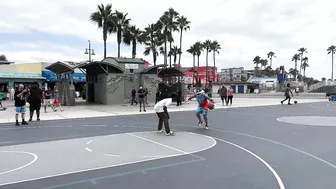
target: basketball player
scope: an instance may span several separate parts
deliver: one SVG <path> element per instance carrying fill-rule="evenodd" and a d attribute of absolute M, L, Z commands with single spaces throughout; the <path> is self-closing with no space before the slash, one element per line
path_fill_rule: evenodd
<path fill-rule="evenodd" d="M 197 103 L 198 101 L 198 106 L 196 110 L 196 115 L 199 121 L 198 126 L 201 127 L 203 123 L 202 119 L 201 118 L 201 114 L 202 114 L 204 119 L 205 125 L 205 129 L 209 129 L 207 114 L 208 109 L 208 100 L 214 103 L 214 100 L 207 95 L 204 91 L 205 90 L 200 91 L 197 91 L 195 95 L 187 99 L 190 100 L 196 97 Z"/>
<path fill-rule="evenodd" d="M 285 91 L 285 96 L 284 94 L 285 98 L 282 102 L 281 100 L 281 104 L 287 100 L 288 100 L 288 105 L 292 105 L 290 102 L 291 99 L 290 92 L 293 98 L 293 94 L 290 88 L 290 84 L 288 83 L 286 88 Z"/>
<path fill-rule="evenodd" d="M 155 111 L 158 117 L 159 121 L 158 126 L 158 130 L 156 131 L 160 133 L 163 132 L 163 126 L 164 124 L 166 134 L 167 136 L 174 135 L 174 133 L 170 130 L 169 123 L 170 116 L 169 115 L 167 108 L 172 102 L 172 98 L 164 98 L 161 96 L 163 99 L 156 103 L 154 107 L 154 111 Z"/>

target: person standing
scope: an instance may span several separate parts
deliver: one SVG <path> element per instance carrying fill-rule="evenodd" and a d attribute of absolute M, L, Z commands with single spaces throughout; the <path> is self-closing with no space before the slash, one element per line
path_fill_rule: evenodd
<path fill-rule="evenodd" d="M 177 106 L 183 105 L 182 104 L 182 94 L 181 90 L 177 89 L 177 97 L 176 95 L 177 99 L 176 97 L 177 102 Z"/>
<path fill-rule="evenodd" d="M 167 108 L 172 102 L 172 98 L 165 98 L 159 101 L 159 102 L 155 104 L 154 109 L 158 117 L 159 121 L 158 125 L 158 129 L 157 132 L 163 132 L 163 125 L 164 123 L 165 131 L 167 136 L 172 135 L 173 135 L 173 133 L 170 129 L 169 125 L 169 121 L 170 117 L 168 113 Z"/>
<path fill-rule="evenodd" d="M 14 99 L 15 103 L 14 104 L 15 108 L 15 112 L 16 126 L 20 126 L 18 119 L 19 118 L 19 114 L 21 114 L 22 121 L 22 125 L 27 125 L 29 124 L 25 121 L 26 103 L 26 98 L 28 94 L 27 89 L 24 89 L 24 85 L 23 84 L 19 84 L 18 88 L 15 92 L 14 95 Z"/>
<path fill-rule="evenodd" d="M 44 105 L 44 109 L 46 114 L 47 112 L 47 107 L 50 106 L 53 111 L 56 111 L 56 109 L 54 108 L 52 97 L 53 92 L 51 88 L 49 87 L 44 93 L 44 100 L 43 98 Z"/>
<path fill-rule="evenodd" d="M 231 86 L 230 86 L 228 91 L 227 94 L 228 98 L 227 96 L 228 100 L 227 98 L 227 106 L 230 102 L 230 107 L 232 105 L 232 101 L 234 92 Z"/>
<path fill-rule="evenodd" d="M 293 98 L 293 94 L 290 88 L 290 84 L 288 83 L 286 88 L 285 91 L 285 96 L 284 94 L 285 98 L 282 102 L 281 100 L 281 104 L 283 104 L 284 101 L 288 100 L 288 105 L 293 105 L 290 103 L 291 97 L 289 93 L 291 93 L 291 94 Z"/>
<path fill-rule="evenodd" d="M 145 105 L 145 99 L 146 91 L 141 87 L 143 86 L 140 86 L 138 91 L 138 95 L 140 107 L 140 113 L 142 110 L 142 105 L 143 107 L 143 111 L 146 112 Z"/>
<path fill-rule="evenodd" d="M 223 107 L 224 105 L 224 101 L 226 105 L 228 105 L 227 100 L 227 89 L 223 83 L 222 86 L 219 90 L 220 90 L 219 92 L 222 102 Z"/>
<path fill-rule="evenodd" d="M 34 111 L 36 111 L 37 121 L 40 121 L 40 111 L 42 100 L 42 91 L 39 87 L 38 83 L 37 82 L 33 82 L 33 84 L 31 88 L 30 87 L 30 91 L 27 102 L 31 105 L 29 106 L 30 112 L 30 117 L 29 121 L 31 122 L 34 114 Z"/>
<path fill-rule="evenodd" d="M 136 100 L 136 91 L 134 87 L 131 92 L 131 99 L 132 97 L 131 101 L 131 105 L 133 105 L 135 103 L 137 106 L 138 102 Z"/>

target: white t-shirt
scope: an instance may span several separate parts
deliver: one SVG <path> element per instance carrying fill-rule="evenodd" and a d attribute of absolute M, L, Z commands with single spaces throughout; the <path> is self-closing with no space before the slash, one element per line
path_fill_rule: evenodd
<path fill-rule="evenodd" d="M 162 100 L 156 103 L 158 104 L 155 104 L 154 109 L 155 112 L 158 113 L 164 112 L 163 108 L 164 106 L 168 107 L 172 102 L 172 98 L 167 98 Z"/>

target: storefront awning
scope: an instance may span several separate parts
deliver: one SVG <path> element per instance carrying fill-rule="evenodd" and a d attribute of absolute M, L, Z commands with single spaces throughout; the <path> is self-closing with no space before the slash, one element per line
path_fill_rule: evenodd
<path fill-rule="evenodd" d="M 56 73 L 55 73 L 51 71 L 42 71 L 42 76 L 45 77 L 46 81 L 51 82 L 56 82 L 57 80 Z M 73 73 L 73 82 L 78 83 L 85 83 L 86 81 L 86 75 L 83 73 Z"/>
<path fill-rule="evenodd" d="M 40 74 L 36 74 L 20 73 L 7 73 L 3 72 L 5 73 L 0 73 L 0 78 L 10 78 L 14 79 L 16 78 L 25 79 L 29 79 L 44 80 L 45 78 Z"/>

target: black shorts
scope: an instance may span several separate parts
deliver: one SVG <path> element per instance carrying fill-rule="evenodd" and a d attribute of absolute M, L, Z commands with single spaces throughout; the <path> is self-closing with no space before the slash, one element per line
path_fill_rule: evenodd
<path fill-rule="evenodd" d="M 41 103 L 31 103 L 29 107 L 30 111 L 36 111 L 34 110 L 39 111 L 41 107 Z"/>

